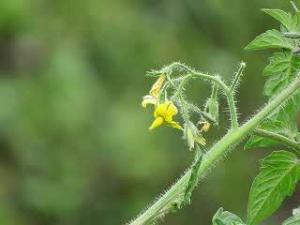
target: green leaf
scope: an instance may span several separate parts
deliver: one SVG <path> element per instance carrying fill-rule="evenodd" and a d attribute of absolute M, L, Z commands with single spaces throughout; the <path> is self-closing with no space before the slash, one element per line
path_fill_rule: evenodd
<path fill-rule="evenodd" d="M 265 147 L 275 146 L 279 144 L 278 142 L 268 138 L 262 137 L 256 135 L 252 135 L 249 139 L 244 146 L 244 149 L 250 149 L 256 147 L 264 148 Z M 259 127 L 262 129 L 276 133 L 279 133 L 285 136 L 285 135 L 281 133 L 284 129 L 282 129 L 283 124 L 278 121 L 273 121 L 269 119 L 262 123 L 263 124 Z"/>
<path fill-rule="evenodd" d="M 275 53 L 271 58 L 270 56 L 270 61 L 269 65 L 265 68 L 263 74 L 269 78 L 266 83 L 265 85 L 264 92 L 268 97 L 270 97 L 275 94 L 278 94 L 283 89 L 290 83 L 292 79 L 294 79 L 300 67 L 300 57 L 295 55 L 288 51 L 284 51 L 284 52 Z"/>
<path fill-rule="evenodd" d="M 295 48 L 295 44 L 294 41 L 286 37 L 280 32 L 274 29 L 273 30 L 269 30 L 262 34 L 258 36 L 244 48 L 247 50 L 256 50 L 272 48 L 278 48 L 289 49 L 291 50 Z"/>
<path fill-rule="evenodd" d="M 290 65 L 291 58 L 292 56 L 290 52 L 277 52 L 276 54 L 275 52 L 271 58 L 270 56 L 269 63 L 265 68 L 263 72 L 264 76 L 271 76 L 275 74 L 280 74 L 288 70 Z"/>
<path fill-rule="evenodd" d="M 277 112 L 275 111 L 273 115 L 262 123 L 259 128 L 272 132 L 280 134 L 292 140 L 297 142 L 299 138 L 299 134 L 297 124 L 297 120 L 299 104 L 299 100 L 293 98 L 287 102 L 285 106 L 281 111 Z M 248 149 L 258 147 L 262 148 L 266 147 L 270 147 L 278 145 L 280 143 L 271 139 L 254 135 L 252 135 L 248 140 L 244 146 L 245 149 Z"/>
<path fill-rule="evenodd" d="M 299 225 L 300 223 L 300 206 L 299 208 L 294 210 L 293 212 L 293 216 L 284 221 L 282 225 Z"/>
<path fill-rule="evenodd" d="M 253 182 L 250 192 L 249 196 L 248 207 L 248 225 L 254 225 L 263 220 L 277 210 L 286 196 L 290 196 L 294 192 L 295 186 L 300 177 L 300 164 L 296 156 L 292 153 L 285 151 L 275 151 L 261 161 L 261 165 L 260 172 Z"/>
<path fill-rule="evenodd" d="M 299 29 L 299 23 L 297 15 L 293 15 L 282 10 L 278 9 L 262 9 L 262 11 L 271 16 L 278 21 L 290 32 L 298 31 Z"/>
<path fill-rule="evenodd" d="M 299 136 L 298 131 L 297 120 L 299 108 L 299 103 L 300 103 L 299 99 L 296 98 L 300 95 L 296 96 L 295 96 L 288 101 L 285 105 L 283 109 L 276 111 L 274 111 L 274 114 L 270 116 L 274 124 L 277 120 L 280 125 L 280 126 L 282 130 L 279 132 L 287 137 L 296 141 L 298 141 L 297 140 Z"/>
<path fill-rule="evenodd" d="M 264 89 L 264 94 L 270 99 L 271 99 L 286 88 L 291 81 L 297 76 L 300 68 L 300 56 L 294 53 L 298 41 L 292 38 L 297 38 L 300 28 L 300 12 L 293 15 L 278 9 L 263 9 L 263 11 L 279 21 L 282 25 L 282 33 L 276 30 L 270 30 L 256 37 L 246 48 L 247 49 L 254 50 L 268 48 L 278 48 L 282 51 L 274 54 L 270 59 L 269 65 L 265 68 L 263 73 L 268 79 L 265 84 Z M 300 104 L 300 93 L 295 95 L 286 103 L 284 107 L 272 114 L 260 127 L 269 131 L 279 133 L 289 138 L 299 140 L 300 136 L 296 124 L 296 120 Z M 278 143 L 267 138 L 256 136 L 251 136 L 245 146 L 246 149 L 252 147 L 269 147 L 278 144 Z"/>
<path fill-rule="evenodd" d="M 299 70 L 300 62 L 300 57 L 296 55 L 295 55 L 289 51 L 281 51 L 283 52 L 279 52 L 272 54 L 274 55 L 269 58 L 269 63 L 266 67 L 263 72 L 264 76 L 271 76 L 275 74 L 282 74 L 282 73 L 286 74 L 286 77 L 292 76 L 293 74 Z"/>
<path fill-rule="evenodd" d="M 285 89 L 288 84 L 295 78 L 299 70 L 300 66 L 300 57 L 294 55 L 289 51 L 282 51 L 274 54 L 270 59 L 270 63 L 264 70 L 263 74 L 268 77 L 267 81 L 264 88 L 264 94 L 271 98 Z M 261 128 L 272 132 L 279 133 L 289 138 L 296 140 L 299 135 L 296 122 L 299 108 L 300 104 L 300 93 L 294 96 L 286 103 L 284 108 L 279 111 L 273 113 L 260 127 Z M 253 135 L 248 141 L 245 146 L 245 149 L 256 147 L 267 147 L 276 145 L 279 143 L 270 139 Z"/>
<path fill-rule="evenodd" d="M 216 213 L 213 218 L 212 221 L 212 225 L 245 225 L 241 219 L 237 216 L 236 215 L 231 213 L 227 211 L 223 211 L 223 208 L 220 208 Z"/>

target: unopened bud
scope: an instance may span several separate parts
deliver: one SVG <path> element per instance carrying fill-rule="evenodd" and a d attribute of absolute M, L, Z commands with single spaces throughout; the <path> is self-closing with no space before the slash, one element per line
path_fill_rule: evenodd
<path fill-rule="evenodd" d="M 183 138 L 186 139 L 188 146 L 190 150 L 193 150 L 195 146 L 195 142 L 203 146 L 206 145 L 206 141 L 204 138 L 201 133 L 193 123 L 189 121 L 190 122 L 185 123 L 184 128 L 184 134 Z"/>

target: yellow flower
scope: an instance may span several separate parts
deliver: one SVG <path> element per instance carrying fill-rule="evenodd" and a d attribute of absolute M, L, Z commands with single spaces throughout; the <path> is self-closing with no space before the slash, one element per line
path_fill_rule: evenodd
<path fill-rule="evenodd" d="M 152 130 L 160 126 L 164 123 L 165 123 L 170 126 L 177 129 L 182 129 L 182 126 L 181 128 L 180 124 L 173 120 L 173 116 L 177 114 L 178 112 L 177 108 L 172 101 L 166 101 L 166 102 L 156 105 L 155 109 L 154 114 L 155 119 L 149 128 L 149 130 Z"/>

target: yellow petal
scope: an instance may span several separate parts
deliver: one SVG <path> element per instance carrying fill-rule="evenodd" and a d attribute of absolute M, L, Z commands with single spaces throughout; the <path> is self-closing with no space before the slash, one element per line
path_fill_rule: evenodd
<path fill-rule="evenodd" d="M 166 77 L 163 73 L 155 82 L 152 86 L 151 91 L 150 89 L 149 94 L 155 97 L 157 97 L 161 89 L 161 87 L 162 87 Z"/>
<path fill-rule="evenodd" d="M 141 105 L 142 103 L 142 107 L 146 108 L 148 104 L 153 104 L 154 106 L 157 102 L 157 99 L 150 95 L 145 95 L 147 96 L 144 96 Z"/>
<path fill-rule="evenodd" d="M 160 103 L 162 104 L 158 104 L 155 109 L 154 113 L 154 117 L 159 117 L 157 116 L 164 117 L 165 117 L 165 113 L 167 109 L 167 104 L 165 103 Z"/>
<path fill-rule="evenodd" d="M 150 131 L 162 125 L 162 124 L 164 120 L 162 117 L 156 117 L 155 119 L 149 128 Z"/>
<path fill-rule="evenodd" d="M 165 104 L 167 104 L 166 110 L 164 116 L 166 121 L 172 121 L 172 117 L 178 113 L 177 107 L 172 103 L 174 102 L 169 101 Z"/>
<path fill-rule="evenodd" d="M 182 130 L 183 129 L 180 124 L 175 121 L 170 121 L 166 123 L 173 128 L 179 129 Z"/>
<path fill-rule="evenodd" d="M 150 129 L 151 130 L 161 125 L 164 121 L 170 126 L 177 129 L 183 129 L 180 125 L 180 124 L 174 121 L 173 120 L 173 116 L 178 112 L 177 108 L 173 103 L 172 101 L 166 101 L 166 102 L 159 104 L 155 107 L 154 114 L 155 120 L 151 126 Z M 157 125 L 158 124 L 160 125 Z"/>

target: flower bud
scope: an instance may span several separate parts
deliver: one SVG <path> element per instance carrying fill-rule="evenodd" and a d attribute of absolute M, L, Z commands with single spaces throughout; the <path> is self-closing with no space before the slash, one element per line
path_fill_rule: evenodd
<path fill-rule="evenodd" d="M 218 101 L 216 97 L 215 98 L 210 97 L 207 101 L 205 106 L 205 110 L 216 122 L 218 125 L 219 117 L 219 105 Z"/>
<path fill-rule="evenodd" d="M 166 78 L 165 74 L 161 74 L 160 76 L 155 82 L 152 86 L 150 91 L 149 92 L 150 95 L 154 97 L 158 97 L 160 91 L 164 83 Z"/>
<path fill-rule="evenodd" d="M 206 141 L 197 128 L 192 122 L 188 121 L 184 126 L 184 135 L 183 137 L 187 142 L 189 149 L 189 150 L 193 150 L 195 146 L 195 142 L 201 145 L 206 145 Z"/>

